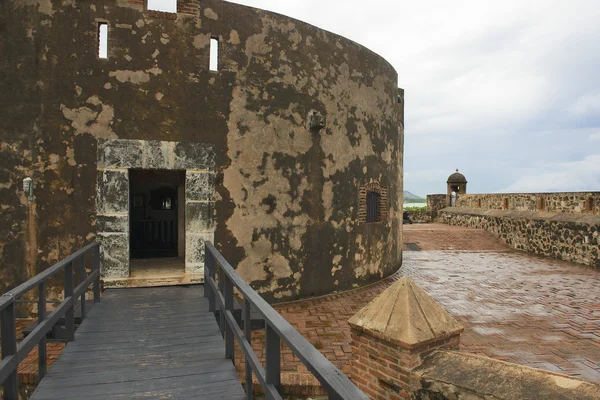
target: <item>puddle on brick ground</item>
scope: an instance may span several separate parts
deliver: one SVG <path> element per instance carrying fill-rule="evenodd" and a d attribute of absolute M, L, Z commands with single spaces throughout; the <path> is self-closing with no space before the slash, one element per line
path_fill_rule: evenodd
<path fill-rule="evenodd" d="M 475 326 L 471 326 L 471 329 L 477 333 L 483 335 L 496 335 L 503 334 L 505 331 L 501 329 L 488 327 Z"/>

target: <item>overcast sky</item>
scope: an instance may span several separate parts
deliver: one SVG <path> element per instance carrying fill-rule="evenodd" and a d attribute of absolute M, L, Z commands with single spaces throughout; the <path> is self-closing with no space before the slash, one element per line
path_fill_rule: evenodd
<path fill-rule="evenodd" d="M 404 161 L 405 189 L 420 195 L 445 192 L 445 180 L 457 167 L 467 178 L 470 193 L 600 190 L 600 3 L 596 0 L 545 1 L 531 0 L 422 0 L 365 0 L 242 0 L 234 2 L 281 13 L 313 24 L 356 41 L 383 56 L 397 69 L 399 87 L 405 88 L 405 156 Z"/>

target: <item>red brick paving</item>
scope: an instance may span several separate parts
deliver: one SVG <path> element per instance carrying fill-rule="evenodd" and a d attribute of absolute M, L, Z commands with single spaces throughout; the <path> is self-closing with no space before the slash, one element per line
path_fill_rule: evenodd
<path fill-rule="evenodd" d="M 397 274 L 373 285 L 352 291 L 303 301 L 278 305 L 274 307 L 335 365 L 345 373 L 349 373 L 350 346 L 350 332 L 346 321 L 365 305 L 403 275 L 409 275 L 448 311 L 465 324 L 466 329 L 461 338 L 463 351 L 564 374 L 600 383 L 600 272 L 581 266 L 511 251 L 484 232 L 432 224 L 423 229 L 415 225 L 406 227 L 405 243 L 412 239 L 410 229 L 417 231 L 424 248 L 450 248 L 461 249 L 456 251 L 440 251 L 404 252 L 404 265 Z M 309 384 L 308 372 L 286 347 L 282 352 L 284 374 L 282 381 L 291 383 L 297 371 Z M 253 335 L 253 346 L 261 357 L 263 338 L 261 332 Z"/>
<path fill-rule="evenodd" d="M 37 345 L 19 365 L 18 370 L 18 375 L 19 383 L 29 385 L 37 385 L 39 377 L 38 376 L 38 352 Z M 47 365 L 50 366 L 58 357 L 65 345 L 64 343 L 56 342 L 47 343 Z M 17 321 L 17 333 L 19 338 L 23 337 L 21 331 L 34 321 L 32 320 L 22 319 Z"/>

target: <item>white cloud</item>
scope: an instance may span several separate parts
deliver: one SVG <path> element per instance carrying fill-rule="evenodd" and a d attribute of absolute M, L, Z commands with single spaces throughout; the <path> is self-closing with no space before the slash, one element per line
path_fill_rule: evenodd
<path fill-rule="evenodd" d="M 543 167 L 543 169 L 534 171 L 524 176 L 502 191 L 515 193 L 522 192 L 543 192 L 566 191 L 592 191 L 597 190 L 600 186 L 600 153 L 587 156 L 581 160 L 572 162 L 548 164 Z"/>
<path fill-rule="evenodd" d="M 596 115 L 600 114 L 600 90 L 599 92 L 584 95 L 577 99 L 573 105 L 569 108 L 569 112 L 572 116 L 577 117 L 583 117 L 591 115 Z"/>
<path fill-rule="evenodd" d="M 371 0 L 367 6 L 358 0 L 334 1 L 310 0 L 240 0 L 232 2 L 274 11 L 315 25 L 351 39 L 383 56 L 396 68 L 400 87 L 406 90 L 405 189 L 423 194 L 444 190 L 446 177 L 457 167 L 469 172 L 469 186 L 481 192 L 495 192 L 504 187 L 513 190 L 561 190 L 600 189 L 597 181 L 582 167 L 597 155 L 597 149 L 589 144 L 599 142 L 600 122 L 600 54 L 597 42 L 600 35 L 600 8 L 595 0 L 529 0 L 484 1 L 478 0 L 431 0 L 422 2 L 411 0 Z"/>

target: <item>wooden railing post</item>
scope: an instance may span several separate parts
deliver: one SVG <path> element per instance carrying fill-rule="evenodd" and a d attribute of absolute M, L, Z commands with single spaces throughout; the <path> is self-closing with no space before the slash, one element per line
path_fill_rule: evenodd
<path fill-rule="evenodd" d="M 44 335 L 40 340 L 38 344 L 38 366 L 39 382 L 44 377 L 47 371 L 47 357 L 46 336 Z M 38 326 L 41 325 L 45 318 L 46 314 L 46 281 L 42 281 L 38 286 Z"/>
<path fill-rule="evenodd" d="M 235 270 L 211 243 L 206 240 L 205 247 L 206 272 L 205 270 L 205 294 L 215 299 L 215 306 L 219 308 L 220 314 L 219 322 L 221 332 L 226 342 L 226 357 L 234 360 L 234 339 L 237 340 L 244 355 L 245 363 L 246 400 L 253 400 L 253 378 L 257 379 L 268 400 L 282 400 L 279 392 L 281 385 L 281 347 L 282 341 L 290 349 L 320 382 L 332 400 L 368 400 L 367 396 L 362 392 L 295 329 L 237 274 Z M 263 317 L 265 329 L 265 364 L 261 362 L 252 347 L 252 321 L 251 312 L 253 308 Z M 243 333 L 232 312 L 236 289 L 243 298 Z M 218 274 L 218 283 L 213 277 Z"/>
<path fill-rule="evenodd" d="M 265 371 L 267 384 L 274 385 L 278 392 L 279 391 L 280 385 L 280 338 L 275 330 L 267 322 L 265 329 L 265 356 L 266 360 Z"/>
<path fill-rule="evenodd" d="M 14 301 L 2 311 L 1 326 L 1 336 L 2 358 L 6 358 L 10 356 L 16 356 L 17 346 L 16 336 L 15 309 L 15 304 Z M 7 377 L 3 384 L 4 396 L 5 400 L 18 400 L 19 396 L 18 391 L 18 377 L 17 370 L 15 370 Z"/>
<path fill-rule="evenodd" d="M 219 327 L 220 327 L 221 334 L 224 338 L 226 320 L 225 319 L 225 314 L 224 309 L 220 309 Z M 226 275 L 224 271 L 220 269 L 219 270 L 219 280 L 218 285 L 219 283 L 219 289 L 220 293 L 224 294 L 225 284 L 225 279 Z"/>
<path fill-rule="evenodd" d="M 225 309 L 220 314 L 224 315 L 226 311 L 233 312 L 233 284 L 227 275 L 223 273 L 224 283 L 224 287 Z M 233 330 L 231 326 L 226 322 L 226 330 L 225 334 L 226 348 L 226 357 L 234 361 L 234 341 Z"/>
<path fill-rule="evenodd" d="M 213 291 L 212 287 L 209 283 L 209 279 L 211 278 L 214 280 L 215 276 L 214 265 L 214 258 L 212 254 L 205 244 L 205 264 L 204 273 L 205 277 L 204 292 L 205 297 L 208 299 L 209 305 L 209 311 L 214 313 L 215 309 L 215 294 Z"/>
<path fill-rule="evenodd" d="M 251 303 L 246 299 L 244 299 L 243 306 L 244 335 L 247 342 L 251 345 Z M 253 395 L 252 368 L 248 358 L 245 356 L 245 370 L 246 392 L 246 400 L 253 400 Z"/>
<path fill-rule="evenodd" d="M 65 267 L 64 272 L 64 300 L 71 298 L 71 306 L 67 310 L 65 316 L 65 332 L 67 341 L 74 341 L 74 302 L 73 295 L 74 291 L 73 272 L 73 263 L 69 262 Z"/>
<path fill-rule="evenodd" d="M 100 245 L 94 247 L 93 252 L 93 271 L 97 271 L 97 275 L 93 285 L 94 303 L 100 302 Z"/>
<path fill-rule="evenodd" d="M 75 260 L 78 266 L 80 275 L 81 275 L 81 282 L 85 281 L 86 276 L 85 259 L 85 255 L 84 255 L 79 258 Z M 82 322 L 86 315 L 86 302 L 85 304 L 86 296 L 86 291 L 83 291 L 80 298 L 81 320 Z M 74 301 L 76 300 L 75 298 Z"/>

